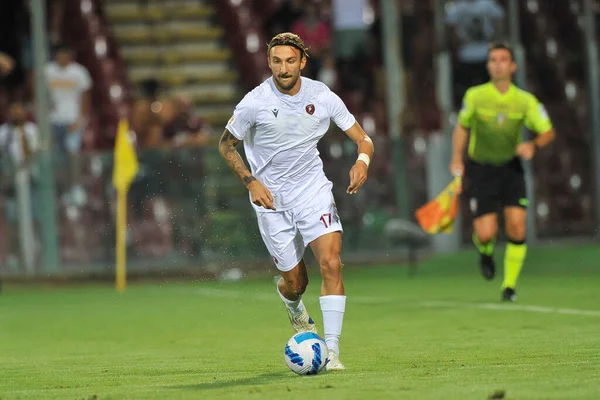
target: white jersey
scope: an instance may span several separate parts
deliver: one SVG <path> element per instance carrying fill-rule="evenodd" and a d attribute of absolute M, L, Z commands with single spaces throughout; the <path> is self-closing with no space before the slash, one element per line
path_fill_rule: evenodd
<path fill-rule="evenodd" d="M 0 151 L 5 151 L 9 153 L 13 163 L 18 165 L 25 161 L 26 153 L 34 153 L 38 151 L 40 147 L 39 133 L 36 125 L 31 122 L 25 122 L 21 130 L 15 128 L 11 123 L 6 123 L 0 126 Z M 27 150 L 23 147 L 27 145 Z"/>
<path fill-rule="evenodd" d="M 55 124 L 60 124 L 69 125 L 73 123 L 79 118 L 81 110 L 81 95 L 92 87 L 92 80 L 86 68 L 80 64 L 72 62 L 62 69 L 56 62 L 51 62 L 46 66 L 46 71 L 53 108 L 51 114 L 51 121 Z"/>
<path fill-rule="evenodd" d="M 226 126 L 227 130 L 244 143 L 245 153 L 253 175 L 268 188 L 274 198 L 274 205 L 277 211 L 285 211 L 305 202 L 327 186 L 332 187 L 332 183 L 326 178 L 317 147 L 318 142 L 328 130 L 332 119 L 341 130 L 346 131 L 352 127 L 356 121 L 341 99 L 323 83 L 302 77 L 300 91 L 294 96 L 283 94 L 276 87 L 271 77 L 246 95 L 235 108 L 233 115 Z M 253 204 L 256 211 L 265 212 L 271 211 Z"/>

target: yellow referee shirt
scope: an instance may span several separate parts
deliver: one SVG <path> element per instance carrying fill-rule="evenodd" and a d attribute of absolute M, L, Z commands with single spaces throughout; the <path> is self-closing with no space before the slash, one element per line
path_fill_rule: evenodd
<path fill-rule="evenodd" d="M 458 118 L 461 125 L 470 130 L 470 140 L 468 152 L 469 158 L 477 162 L 495 165 L 501 165 L 515 157 L 516 146 L 522 141 L 522 131 L 523 125 L 537 134 L 542 134 L 552 129 L 552 124 L 544 107 L 534 95 L 518 88 L 512 84 L 506 93 L 502 93 L 490 82 L 468 89 L 464 97 L 462 108 Z"/>

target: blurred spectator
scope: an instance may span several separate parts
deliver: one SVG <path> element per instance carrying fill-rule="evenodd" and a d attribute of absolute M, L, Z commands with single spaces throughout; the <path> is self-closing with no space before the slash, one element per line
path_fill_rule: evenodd
<path fill-rule="evenodd" d="M 46 70 L 52 105 L 51 119 L 53 134 L 57 152 L 68 159 L 71 177 L 70 186 L 74 196 L 83 189 L 79 184 L 79 155 L 81 148 L 83 131 L 87 124 L 91 107 L 91 95 L 92 81 L 88 70 L 83 66 L 73 61 L 73 52 L 67 45 L 61 45 L 55 51 L 55 61 L 48 64 Z"/>
<path fill-rule="evenodd" d="M 336 52 L 336 58 L 341 58 L 347 60 L 353 58 L 356 54 L 366 47 L 368 26 L 364 18 L 365 11 L 368 5 L 368 0 L 333 0 L 334 48 Z"/>
<path fill-rule="evenodd" d="M 162 136 L 163 140 L 176 147 L 193 146 L 202 146 L 207 143 L 211 135 L 211 131 L 205 121 L 194 113 L 192 107 L 192 103 L 187 96 L 180 94 L 167 101 L 162 112 L 162 120 L 163 124 Z"/>
<path fill-rule="evenodd" d="M 21 21 L 19 17 L 24 7 L 23 2 L 15 0 L 11 1 L 3 0 L 0 15 L 0 52 L 8 56 L 13 60 L 13 64 L 10 74 L 5 75 L 2 81 L 2 85 L 10 95 L 21 87 L 23 83 L 23 69 L 21 63 L 21 57 L 22 51 L 18 33 L 19 31 L 19 25 Z"/>
<path fill-rule="evenodd" d="M 185 95 L 179 94 L 161 99 L 157 97 L 158 93 L 156 89 L 160 86 L 158 82 L 146 82 L 141 89 L 142 95 L 135 103 L 132 121 L 132 127 L 136 133 L 140 147 L 145 148 L 161 148 L 170 147 L 201 146 L 207 143 L 212 132 L 204 120 L 194 113 L 192 101 Z"/>
<path fill-rule="evenodd" d="M 134 104 L 130 119 L 131 127 L 138 137 L 138 142 L 141 147 L 152 147 L 149 143 L 152 130 L 156 136 L 156 127 L 160 127 L 159 117 L 158 113 L 162 108 L 162 103 L 159 99 L 161 87 L 157 79 L 147 79 L 141 82 L 139 89 L 139 94 Z"/>
<path fill-rule="evenodd" d="M 8 258 L 16 261 L 17 257 L 13 254 L 19 254 L 19 248 L 17 196 L 17 180 L 25 181 L 30 187 L 33 218 L 37 217 L 35 204 L 37 196 L 35 192 L 36 176 L 36 170 L 30 166 L 33 157 L 40 149 L 40 140 L 37 127 L 34 123 L 27 121 L 27 113 L 22 103 L 14 103 L 9 106 L 8 121 L 0 127 L 0 151 L 2 155 L 3 188 L 5 217 L 8 225 L 9 248 L 12 255 Z"/>
<path fill-rule="evenodd" d="M 73 52 L 68 46 L 62 45 L 56 49 L 55 62 L 50 62 L 46 69 L 52 104 L 51 120 L 53 127 L 53 135 L 59 148 L 72 154 L 79 153 L 81 146 L 81 133 L 87 123 L 91 106 L 91 95 L 92 81 L 89 73 L 85 67 L 73 61 Z"/>
<path fill-rule="evenodd" d="M 13 59 L 8 55 L 0 52 L 0 77 L 8 75 L 14 69 L 15 63 Z"/>
<path fill-rule="evenodd" d="M 321 19 L 316 4 L 309 4 L 305 6 L 305 11 L 301 17 L 292 24 L 291 31 L 300 36 L 308 47 L 310 56 L 308 59 L 304 75 L 313 78 L 317 77 L 322 64 L 322 59 L 325 53 L 330 49 L 331 43 L 331 33 L 327 22 Z"/>
<path fill-rule="evenodd" d="M 303 8 L 302 0 L 284 0 L 275 13 L 266 20 L 265 25 L 265 29 L 269 36 L 269 38 L 274 36 L 280 33 L 290 31 L 293 23 L 301 17 Z"/>
<path fill-rule="evenodd" d="M 317 78 L 318 80 L 324 83 L 332 90 L 336 90 L 337 83 L 338 79 L 335 60 L 332 55 L 328 54 L 324 57 L 322 66 L 319 71 Z"/>
<path fill-rule="evenodd" d="M 458 61 L 454 73 L 456 85 L 455 92 L 456 105 L 459 105 L 465 91 L 468 87 L 486 82 L 488 78 L 486 68 L 488 44 L 499 36 L 502 32 L 504 9 L 494 0 L 458 0 L 448 4 L 446 17 L 448 25 L 452 26 L 458 42 Z"/>
<path fill-rule="evenodd" d="M 0 126 L 0 148 L 4 156 L 9 156 L 8 158 L 13 168 L 21 168 L 27 165 L 31 158 L 40 148 L 38 128 L 34 123 L 27 120 L 27 111 L 22 103 L 17 102 L 10 105 L 8 113 L 8 121 Z"/>

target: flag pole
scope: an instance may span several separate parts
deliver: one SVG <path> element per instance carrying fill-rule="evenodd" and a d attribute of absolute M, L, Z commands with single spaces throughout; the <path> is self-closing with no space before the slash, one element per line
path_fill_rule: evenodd
<path fill-rule="evenodd" d="M 117 189 L 116 230 L 116 289 L 121 292 L 124 292 L 126 288 L 126 253 L 127 249 L 126 247 L 127 225 L 127 189 Z"/>

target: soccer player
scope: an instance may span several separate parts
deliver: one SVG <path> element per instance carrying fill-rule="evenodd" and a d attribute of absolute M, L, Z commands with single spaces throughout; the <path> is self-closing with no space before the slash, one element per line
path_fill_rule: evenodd
<path fill-rule="evenodd" d="M 517 68 L 511 47 L 507 43 L 498 42 L 490 45 L 487 66 L 491 82 L 468 89 L 464 97 L 463 104 L 453 135 L 453 153 L 449 171 L 454 174 L 464 174 L 464 192 L 468 199 L 473 218 L 473 242 L 479 251 L 481 272 L 486 279 L 493 279 L 495 275 L 493 252 L 498 226 L 497 213 L 502 209 L 504 214 L 506 235 L 508 240 L 504 260 L 504 280 L 501 288 L 503 301 L 516 301 L 516 283 L 526 255 L 526 216 L 528 204 L 522 160 L 531 160 L 538 150 L 548 145 L 556 137 L 552 125 L 543 105 L 531 94 L 512 85 L 512 77 Z M 537 134 L 534 140 L 522 141 L 523 125 Z M 462 161 L 469 129 L 470 135 L 467 160 Z"/>
<path fill-rule="evenodd" d="M 248 189 L 251 202 L 256 212 L 260 234 L 282 277 L 278 281 L 277 290 L 287 310 L 292 327 L 297 332 L 308 331 L 316 333 L 316 328 L 301 299 L 309 281 L 303 254 L 309 245 L 319 264 L 322 278 L 320 304 L 323 316 L 324 336 L 329 349 L 327 370 L 344 370 L 345 366 L 339 361 L 339 343 L 346 303 L 340 256 L 343 231 L 332 193 L 332 184 L 325 176 L 317 148 L 317 144 L 327 131 L 331 120 L 358 145 L 358 159 L 350 171 L 350 183 L 347 189 L 347 194 L 355 194 L 367 180 L 368 168 L 374 150 L 372 141 L 356 121 L 340 98 L 323 83 L 300 76 L 307 61 L 307 48 L 299 36 L 291 33 L 281 33 L 272 38 L 267 49 L 267 61 L 273 75 L 247 94 L 236 107 L 220 140 L 219 151 L 230 167 Z M 245 153 L 251 173 L 235 148 L 240 141 L 244 142 Z"/>

